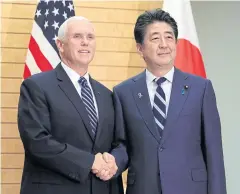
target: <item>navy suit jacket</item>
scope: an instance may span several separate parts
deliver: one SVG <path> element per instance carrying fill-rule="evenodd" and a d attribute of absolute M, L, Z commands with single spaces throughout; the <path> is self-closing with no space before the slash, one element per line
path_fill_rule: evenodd
<path fill-rule="evenodd" d="M 129 159 L 127 183 L 127 194 L 222 194 L 226 194 L 225 177 L 222 148 L 221 131 L 220 121 L 214 92 L 211 81 L 192 75 L 182 72 L 175 68 L 167 119 L 164 130 L 163 137 L 160 139 L 155 123 L 146 83 L 146 71 L 116 86 L 113 91 L 116 111 L 116 124 L 118 135 L 121 142 L 125 142 Z M 116 157 L 120 162 L 122 157 Z"/>
<path fill-rule="evenodd" d="M 91 173 L 91 169 L 94 159 L 96 153 L 110 152 L 119 145 L 113 142 L 115 138 L 114 125 L 114 109 L 113 105 L 112 92 L 98 82 L 91 78 L 90 81 L 97 102 L 99 113 L 99 119 L 96 138 L 95 140 L 91 131 L 89 117 L 82 101 L 74 86 L 61 65 L 58 65 L 54 70 L 37 74 L 27 79 L 22 83 L 21 87 L 18 112 L 18 123 L 20 134 L 25 150 L 25 157 L 20 194 L 74 194 L 78 193 L 85 194 L 97 194 L 101 193 L 112 194 L 123 194 L 123 189 L 121 176 L 117 177 L 105 182 L 98 179 L 95 175 Z M 119 170 L 118 174 L 122 174 Z"/>

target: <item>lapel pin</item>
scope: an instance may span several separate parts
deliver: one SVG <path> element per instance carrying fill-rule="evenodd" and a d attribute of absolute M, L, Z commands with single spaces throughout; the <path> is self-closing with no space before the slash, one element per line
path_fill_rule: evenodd
<path fill-rule="evenodd" d="M 143 95 L 140 93 L 138 93 L 138 97 L 141 98 L 142 98 Z"/>
<path fill-rule="evenodd" d="M 186 94 L 185 93 L 184 87 L 181 92 L 182 95 Z"/>
<path fill-rule="evenodd" d="M 188 90 L 189 86 L 187 85 L 185 85 L 181 92 L 182 95 L 184 95 L 186 90 Z"/>

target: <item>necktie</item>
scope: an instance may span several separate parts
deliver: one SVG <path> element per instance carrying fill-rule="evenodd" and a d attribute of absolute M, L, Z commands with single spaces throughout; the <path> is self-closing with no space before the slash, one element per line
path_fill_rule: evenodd
<path fill-rule="evenodd" d="M 88 114 L 90 121 L 91 128 L 94 135 L 95 137 L 97 128 L 98 120 L 96 110 L 94 105 L 93 96 L 92 92 L 88 84 L 86 79 L 84 77 L 80 77 L 79 82 L 79 83 L 81 86 L 81 94 L 82 100 L 85 106 L 88 113 Z"/>
<path fill-rule="evenodd" d="M 153 112 L 155 121 L 160 134 L 160 137 L 162 137 L 162 135 L 166 119 L 166 103 L 165 94 L 161 86 L 162 83 L 166 81 L 166 78 L 162 77 L 156 81 L 156 82 L 158 86 L 156 90 L 155 97 L 154 95 Z"/>

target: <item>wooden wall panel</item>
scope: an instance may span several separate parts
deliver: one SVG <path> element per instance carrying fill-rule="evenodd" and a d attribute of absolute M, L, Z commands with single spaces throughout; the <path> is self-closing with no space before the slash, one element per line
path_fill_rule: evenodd
<path fill-rule="evenodd" d="M 20 153 L 22 154 L 15 154 L 17 153 L 13 154 L 9 153 L 7 154 L 2 154 L 2 161 L 0 162 L 2 162 L 1 166 L 2 164 L 2 169 L 21 169 L 23 166 L 24 158 L 24 154 Z"/>
<path fill-rule="evenodd" d="M 76 7 L 75 12 L 77 15 L 81 15 L 89 19 L 90 21 L 95 22 L 119 23 L 127 23 L 134 24 L 137 17 L 137 16 L 142 12 L 137 10 L 111 9 L 93 8 L 92 7 L 90 12 L 89 8 L 85 7 Z M 36 10 L 36 5 L 31 5 L 11 4 L 3 4 L 2 7 L 2 17 L 7 18 L 15 18 L 28 19 L 32 20 Z"/>
<path fill-rule="evenodd" d="M 108 80 L 119 81 L 126 79 L 130 76 L 136 75 L 138 73 L 142 71 L 142 67 L 132 67 L 112 66 L 97 66 L 91 65 L 89 68 L 90 73 L 91 71 L 91 76 L 97 80 L 100 80 L 100 82 L 104 80 Z M 16 74 L 12 72 L 18 70 L 23 70 L 23 67 L 19 65 L 13 64 L 7 64 L 2 67 L 2 72 L 4 72 L 5 73 L 3 79 L 4 82 L 4 77 L 5 78 L 13 78 L 13 77 L 17 79 L 17 78 L 21 79 L 22 75 Z M 4 83 L 3 83 L 3 87 L 7 87 L 9 86 L 4 86 Z M 18 89 L 16 92 L 20 89 L 18 87 Z M 15 67 L 16 69 L 13 68 Z"/>
<path fill-rule="evenodd" d="M 7 77 L 9 78 L 1 78 L 1 89 L 2 93 L 19 93 L 20 91 L 20 86 L 22 82 L 22 78 L 11 78 Z M 108 88 L 110 89 L 114 88 L 112 87 L 116 85 L 121 81 L 110 80 L 100 80 L 100 82 Z M 4 106 L 3 103 L 2 106 Z"/>
<path fill-rule="evenodd" d="M 20 189 L 20 185 L 19 183 L 15 184 L 5 184 L 7 183 L 3 184 L 2 182 L 1 187 L 1 193 L 4 194 L 19 194 Z"/>
<path fill-rule="evenodd" d="M 4 184 L 8 183 L 9 184 L 20 183 L 22 174 L 22 169 L 2 169 L 1 173 L 2 177 L 1 177 L 2 179 L 2 183 L 6 183 Z"/>
<path fill-rule="evenodd" d="M 1 108 L 7 107 L 8 109 L 8 107 L 11 108 L 16 108 L 18 104 L 19 94 L 17 93 L 15 94 L 14 92 L 13 94 L 9 93 L 2 93 L 1 98 L 2 102 L 1 104 Z"/>
<path fill-rule="evenodd" d="M 16 122 L 17 118 L 17 109 L 7 108 L 1 108 L 1 122 L 4 123 L 11 123 Z M 1 141 L 2 145 L 1 149 L 3 149 L 3 141 L 2 143 Z"/>
<path fill-rule="evenodd" d="M 20 185 L 24 155 L 23 145 L 20 139 L 17 124 L 17 109 L 20 86 L 22 82 L 22 77 L 24 65 L 29 39 L 32 29 L 33 19 L 36 9 L 36 1 L 16 0 L 14 1 L 7 1 L 1 2 L 1 53 L 2 57 L 1 62 L 1 146 L 1 173 L 2 177 L 1 184 L 1 190 L 2 194 L 19 194 Z M 91 75 L 105 85 L 110 89 L 122 81 L 139 73 L 144 69 L 144 61 L 141 59 L 136 51 L 133 33 L 134 24 L 138 15 L 145 10 L 161 7 L 163 2 L 153 1 L 146 2 L 142 1 L 85 1 L 79 0 L 74 2 L 76 15 L 81 15 L 86 17 L 92 21 L 95 27 L 97 39 L 97 51 L 89 69 Z M 124 173 L 123 177 L 126 182 L 126 173 Z"/>
<path fill-rule="evenodd" d="M 119 1 L 112 0 L 112 1 L 103 1 L 97 1 L 75 0 L 74 3 L 75 8 L 79 7 L 96 8 L 111 9 L 113 8 L 118 9 L 137 10 L 146 10 L 155 8 L 162 7 L 162 5 L 163 1 Z M 7 1 L 4 2 L 4 4 L 10 4 L 15 5 L 13 4 L 22 5 L 20 4 L 27 5 L 35 5 L 36 7 L 37 1 L 35 0 L 36 1 L 32 0 L 30 1 L 28 0 L 12 0 L 11 2 Z"/>
<path fill-rule="evenodd" d="M 144 65 L 143 60 L 139 57 L 138 53 L 120 52 L 113 52 L 107 51 L 109 52 L 103 51 L 97 51 L 93 60 L 91 63 L 91 65 L 112 66 L 123 66 L 130 67 L 135 66 L 140 67 L 144 67 Z M 25 61 L 27 51 L 26 49 L 10 48 L 3 48 L 1 49 L 2 55 L 2 62 L 3 64 L 8 63 L 20 63 L 23 67 L 23 65 Z M 20 77 L 21 76 L 23 72 L 18 72 Z"/>
<path fill-rule="evenodd" d="M 136 45 L 132 38 L 124 38 L 106 37 L 97 37 L 96 41 L 97 43 L 96 51 L 100 51 L 119 52 L 136 52 Z M 6 48 L 21 48 L 25 50 L 28 48 L 29 40 L 29 34 L 17 34 L 1 33 L 1 47 Z"/>
<path fill-rule="evenodd" d="M 15 138 L 19 138 L 19 134 L 17 126 L 16 120 L 13 122 L 6 122 L 1 124 L 1 137 L 7 139 Z"/>
<path fill-rule="evenodd" d="M 120 63 L 118 66 L 117 64 L 110 66 L 100 65 L 95 65 L 91 64 L 89 68 L 91 72 L 91 74 L 95 79 L 102 80 L 104 76 L 105 75 L 95 75 L 93 74 L 98 74 L 99 71 L 104 71 L 108 72 L 113 70 L 113 72 L 110 72 L 109 75 L 108 79 L 113 80 L 122 80 L 127 78 L 126 76 L 134 75 L 143 69 L 143 63 L 140 63 L 139 66 L 134 66 L 134 63 L 133 66 L 122 66 L 125 65 Z M 7 78 L 11 77 L 12 78 L 22 78 L 22 74 L 19 74 L 19 72 L 23 72 L 24 66 L 21 64 L 23 63 L 2 63 L 2 77 Z M 121 72 L 120 76 L 119 73 L 119 72 Z"/>
<path fill-rule="evenodd" d="M 19 153 L 17 154 L 21 153 L 24 153 L 23 146 L 22 142 L 20 138 L 15 138 L 17 139 L 3 139 L 1 140 L 2 145 L 1 150 L 2 148 L 2 153 L 12 153 L 10 154 Z"/>
<path fill-rule="evenodd" d="M 4 93 L 19 93 L 20 91 L 20 86 L 22 82 L 22 78 L 17 78 L 17 79 L 9 77 L 7 78 L 1 78 L 1 92 Z M 4 104 L 0 105 L 3 106 L 4 106 Z"/>
<path fill-rule="evenodd" d="M 133 24 L 117 23 L 111 23 L 97 22 L 93 22 L 94 26 L 95 26 L 96 36 L 99 37 L 110 37 L 129 38 L 133 38 L 133 31 L 134 27 Z M 26 33 L 30 35 L 32 28 L 33 21 L 31 20 L 22 19 L 14 18 L 2 18 L 2 25 L 1 32 L 11 33 L 16 34 Z"/>
<path fill-rule="evenodd" d="M 24 66 L 23 63 L 25 62 L 16 62 L 14 63 L 8 62 L 6 63 L 2 63 L 1 66 L 2 77 L 20 78 L 22 78 L 23 70 L 24 70 Z M 18 73 L 21 72 L 22 72 L 22 74 Z"/>

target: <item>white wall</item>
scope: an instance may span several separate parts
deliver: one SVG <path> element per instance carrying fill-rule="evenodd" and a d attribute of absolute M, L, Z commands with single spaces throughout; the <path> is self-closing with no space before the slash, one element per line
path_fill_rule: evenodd
<path fill-rule="evenodd" d="M 217 101 L 222 123 L 222 131 L 224 151 L 225 161 L 225 165 L 227 180 L 227 188 L 228 194 L 240 194 L 240 188 L 239 178 L 240 174 L 240 95 L 240 10 L 240 1 L 230 2 L 222 2 L 192 1 L 192 8 L 199 39 L 200 45 L 204 60 L 207 74 L 207 77 L 212 80 L 214 88 L 216 93 Z"/>

